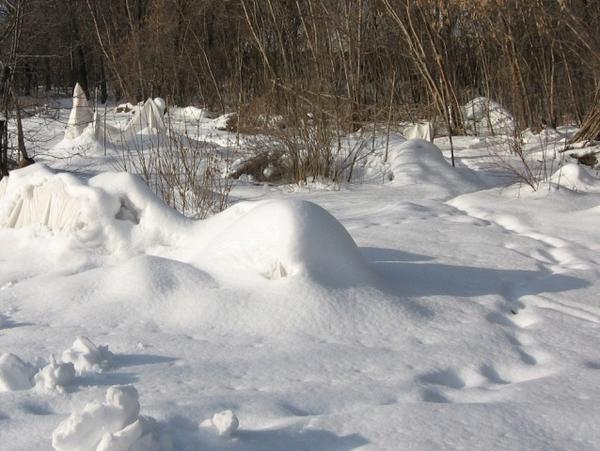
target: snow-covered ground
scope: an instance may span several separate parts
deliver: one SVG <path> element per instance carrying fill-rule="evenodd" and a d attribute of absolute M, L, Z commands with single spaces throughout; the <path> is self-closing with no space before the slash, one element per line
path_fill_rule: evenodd
<path fill-rule="evenodd" d="M 335 190 L 239 184 L 232 190 L 233 207 L 205 221 L 193 221 L 168 210 L 137 178 L 108 172 L 118 168 L 119 150 L 88 142 L 61 142 L 64 125 L 51 119 L 31 118 L 25 124 L 38 138 L 37 159 L 64 175 L 37 164 L 16 172 L 0 188 L 0 316 L 0 450 L 216 450 L 273 450 L 596 449 L 600 446 L 600 240 L 600 178 L 584 167 L 554 162 L 537 192 L 518 182 L 489 156 L 494 138 L 455 137 L 457 168 L 449 166 L 449 140 L 439 137 L 434 144 L 391 137 L 388 163 L 372 158 L 363 169 L 363 182 Z M 233 146 L 236 137 L 217 130 L 212 121 L 194 109 L 186 111 L 205 123 L 197 133 L 220 147 Z M 530 135 L 527 148 L 552 154 L 561 145 L 542 137 Z"/>

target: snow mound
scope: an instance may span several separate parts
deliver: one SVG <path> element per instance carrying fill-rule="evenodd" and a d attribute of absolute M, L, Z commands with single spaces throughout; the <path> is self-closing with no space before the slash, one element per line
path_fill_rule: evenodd
<path fill-rule="evenodd" d="M 206 221 L 198 235 L 201 239 L 202 257 L 222 262 L 227 270 L 233 265 L 246 269 L 267 279 L 282 279 L 298 275 L 302 275 L 328 285 L 352 285 L 370 280 L 370 273 L 366 264 L 355 243 L 343 226 L 328 212 L 314 203 L 301 200 L 271 200 L 267 201 L 241 203 Z"/>
<path fill-rule="evenodd" d="M 585 167 L 576 163 L 568 163 L 563 166 L 552 175 L 551 182 L 557 186 L 561 186 L 570 190 L 574 191 L 596 193 L 600 193 L 600 179 L 591 175 Z"/>
<path fill-rule="evenodd" d="M 32 385 L 31 379 L 34 374 L 34 369 L 28 364 L 23 361 L 17 356 L 13 354 L 8 353 L 0 355 L 0 392 L 31 389 Z"/>
<path fill-rule="evenodd" d="M 66 363 L 71 363 L 78 374 L 93 371 L 100 372 L 110 367 L 114 355 L 108 350 L 108 346 L 96 346 L 91 340 L 86 337 L 80 336 L 74 342 L 71 348 L 63 352 L 62 361 Z"/>
<path fill-rule="evenodd" d="M 112 386 L 107 391 L 104 403 L 94 402 L 87 404 L 81 412 L 74 412 L 55 429 L 52 436 L 52 446 L 58 451 L 126 451 L 157 450 L 158 446 L 152 437 L 151 422 L 139 416 L 140 407 L 138 391 L 132 386 Z"/>
<path fill-rule="evenodd" d="M 522 139 L 525 144 L 539 144 L 544 145 L 551 144 L 555 144 L 566 141 L 568 137 L 567 135 L 556 129 L 550 127 L 543 129 L 540 133 L 535 133 L 530 129 L 525 130 L 522 134 Z"/>
<path fill-rule="evenodd" d="M 391 184 L 399 186 L 408 186 L 413 185 L 426 186 L 432 191 L 427 194 L 434 196 L 438 193 L 443 197 L 477 189 L 479 185 L 475 175 L 470 171 L 459 168 L 453 168 L 436 145 L 423 140 L 409 140 L 390 151 L 389 162 L 393 177 Z"/>
<path fill-rule="evenodd" d="M 195 255 L 194 260 L 203 261 L 200 267 L 230 274 L 232 266 L 267 279 L 283 279 L 300 274 L 322 283 L 334 285 L 356 285 L 370 280 L 371 274 L 355 243 L 341 224 L 324 209 L 310 202 L 295 200 L 278 200 L 241 203 L 205 221 L 191 221 L 167 206 L 154 195 L 141 179 L 126 173 L 103 173 L 84 182 L 68 174 L 55 174 L 43 165 L 35 165 L 12 173 L 9 179 L 5 195 L 0 198 L 0 227 L 39 227 L 58 233 L 65 233 L 85 243 L 104 246 L 112 252 L 149 250 L 158 247 L 184 243 Z M 187 261 L 176 252 L 173 259 Z M 73 361 L 78 371 L 78 363 Z"/>
<path fill-rule="evenodd" d="M 73 363 L 63 363 L 57 362 L 54 356 L 51 356 L 49 364 L 44 367 L 35 375 L 34 379 L 36 386 L 44 390 L 49 391 L 55 390 L 62 391 L 74 381 L 76 373 Z"/>
<path fill-rule="evenodd" d="M 185 107 L 180 107 L 170 108 L 169 113 L 175 120 L 188 121 L 201 121 L 206 119 L 210 119 L 210 113 L 205 109 L 192 106 Z"/>
<path fill-rule="evenodd" d="M 479 136 L 484 136 L 500 134 L 513 135 L 515 128 L 515 122 L 511 113 L 498 103 L 490 99 L 483 97 L 478 97 L 473 99 L 463 106 L 463 110 L 466 126 L 475 134 Z"/>
<path fill-rule="evenodd" d="M 214 414 L 211 420 L 212 426 L 216 429 L 219 436 L 225 437 L 229 437 L 236 432 L 239 427 L 239 421 L 236 415 L 230 410 L 219 412 Z"/>

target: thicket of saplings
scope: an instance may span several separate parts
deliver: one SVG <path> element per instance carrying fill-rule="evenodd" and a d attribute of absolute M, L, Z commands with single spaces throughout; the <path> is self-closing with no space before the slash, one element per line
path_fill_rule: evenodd
<path fill-rule="evenodd" d="M 435 120 L 438 130 L 450 136 L 467 132 L 461 106 L 476 95 L 495 99 L 513 113 L 518 131 L 573 124 L 582 128 L 573 141 L 600 141 L 600 3 L 583 0 L 491 0 L 469 1 L 425 0 L 137 0 L 1 0 L 0 5 L 0 36 L 6 45 L 0 46 L 2 110 L 8 119 L 19 121 L 19 114 L 28 114 L 24 98 L 44 92 L 68 92 L 78 80 L 92 98 L 135 101 L 159 95 L 178 105 L 195 104 L 219 113 L 237 112 L 229 126 L 233 134 L 252 132 L 272 137 L 253 170 L 258 174 L 280 174 L 283 180 L 304 181 L 311 177 L 342 181 L 352 175 L 353 165 L 367 154 L 370 146 L 363 145 L 344 150 L 339 137 L 372 129 L 386 133 L 402 121 Z M 10 152 L 28 158 L 22 139 L 10 140 L 4 127 L 0 168 L 5 174 Z"/>

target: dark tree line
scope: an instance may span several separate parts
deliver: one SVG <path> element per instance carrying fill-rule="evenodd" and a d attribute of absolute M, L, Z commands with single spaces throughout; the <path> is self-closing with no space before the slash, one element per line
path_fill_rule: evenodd
<path fill-rule="evenodd" d="M 488 96 L 512 110 L 520 128 L 573 122 L 583 126 L 579 139 L 600 139 L 600 1 L 594 0 L 97 0 L 0 0 L 0 49 L 2 110 L 7 114 L 15 110 L 17 96 L 38 95 L 43 91 L 67 92 L 79 81 L 92 97 L 104 101 L 110 93 L 117 99 L 138 100 L 157 95 L 179 104 L 198 103 L 218 111 L 239 111 L 240 117 L 271 113 L 283 115 L 289 121 L 299 120 L 308 111 L 351 131 L 368 122 L 421 117 L 436 117 L 456 133 L 464 129 L 461 105 L 475 96 Z"/>

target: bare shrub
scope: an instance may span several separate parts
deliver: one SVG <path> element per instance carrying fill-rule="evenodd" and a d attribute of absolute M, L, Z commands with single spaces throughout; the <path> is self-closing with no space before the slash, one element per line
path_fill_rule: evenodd
<path fill-rule="evenodd" d="M 489 147 L 490 156 L 492 157 L 494 166 L 508 173 L 512 177 L 518 181 L 527 185 L 535 191 L 538 191 L 542 184 L 547 183 L 550 187 L 550 179 L 555 170 L 563 163 L 563 152 L 557 147 L 556 142 L 553 145 L 551 142 L 541 139 L 539 145 L 529 150 L 525 149 L 522 139 L 517 136 L 505 136 L 496 138 Z"/>
<path fill-rule="evenodd" d="M 225 177 L 222 166 L 225 161 L 225 156 L 220 154 L 216 148 L 206 141 L 192 139 L 187 135 L 179 135 L 170 130 L 168 134 L 140 135 L 124 144 L 119 162 L 120 169 L 140 175 L 151 189 L 168 205 L 176 209 L 186 216 L 201 219 L 224 210 L 228 205 L 232 183 L 231 179 Z"/>

